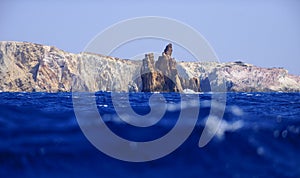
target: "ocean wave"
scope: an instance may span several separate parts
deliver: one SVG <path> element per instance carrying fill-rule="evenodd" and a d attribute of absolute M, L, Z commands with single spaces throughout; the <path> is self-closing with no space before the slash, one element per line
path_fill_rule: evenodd
<path fill-rule="evenodd" d="M 12 93 L 2 92 L 0 103 L 0 173 L 1 177 L 61 177 L 65 176 L 80 177 L 84 176 L 91 177 L 153 177 L 153 171 L 159 177 L 217 177 L 221 175 L 225 177 L 299 177 L 300 153 L 299 155 L 300 144 L 299 140 L 300 136 L 300 93 L 247 93 L 226 93 L 226 105 L 223 117 L 219 117 L 210 113 L 213 108 L 221 112 L 224 102 L 212 99 L 212 94 L 187 95 L 183 97 L 176 93 L 159 93 L 165 98 L 166 112 L 158 122 L 148 127 L 136 127 L 123 120 L 113 107 L 121 106 L 125 103 L 130 104 L 123 108 L 131 107 L 136 114 L 145 115 L 161 106 L 162 101 L 156 98 L 150 108 L 149 99 L 153 93 L 119 93 L 128 95 L 119 98 L 119 103 L 113 104 L 110 92 L 100 92 L 83 96 L 91 96 L 87 101 L 79 100 L 79 111 L 86 114 L 85 128 L 92 128 L 99 123 L 90 109 L 91 104 L 97 108 L 98 114 L 110 130 L 120 137 L 137 142 L 151 141 L 166 135 L 177 124 L 180 112 L 187 112 L 194 109 L 199 109 L 198 120 L 196 124 L 187 116 L 182 128 L 194 126 L 194 129 L 189 138 L 175 151 L 163 158 L 145 163 L 129 163 L 120 161 L 103 154 L 90 143 L 81 130 L 74 112 L 73 99 L 82 99 L 70 93 Z M 206 146 L 199 148 L 198 143 L 205 126 L 216 135 Z M 188 102 L 196 96 L 200 104 L 196 102 Z M 152 122 L 158 119 L 149 117 L 148 120 Z M 127 115 L 127 120 L 134 119 L 131 115 Z"/>

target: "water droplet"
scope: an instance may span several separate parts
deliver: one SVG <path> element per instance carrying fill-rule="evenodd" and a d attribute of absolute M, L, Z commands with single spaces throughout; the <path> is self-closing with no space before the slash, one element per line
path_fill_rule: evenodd
<path fill-rule="evenodd" d="M 278 130 L 275 130 L 273 133 L 274 137 L 277 138 L 279 137 L 280 133 Z"/>
<path fill-rule="evenodd" d="M 264 150 L 263 147 L 259 147 L 257 150 L 257 154 L 259 155 L 263 155 L 264 154 Z"/>
<path fill-rule="evenodd" d="M 286 138 L 288 133 L 288 131 L 286 130 L 284 130 L 281 135 L 282 135 L 283 138 Z"/>
<path fill-rule="evenodd" d="M 40 148 L 40 152 L 43 156 L 45 153 L 45 148 L 43 147 Z"/>
<path fill-rule="evenodd" d="M 281 123 L 282 122 L 282 118 L 279 114 L 279 117 L 278 115 L 276 119 L 278 123 Z"/>

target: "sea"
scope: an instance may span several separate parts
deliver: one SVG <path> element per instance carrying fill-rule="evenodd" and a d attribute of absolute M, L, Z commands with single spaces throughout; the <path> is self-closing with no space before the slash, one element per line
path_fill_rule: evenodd
<path fill-rule="evenodd" d="M 284 93 L 280 92 L 260 93 L 225 93 L 225 110 L 216 112 L 223 112 L 221 118 L 217 118 L 216 122 L 209 122 L 209 128 L 216 128 L 212 138 L 206 144 L 199 148 L 199 140 L 205 128 L 212 109 L 214 93 L 183 94 L 173 93 L 118 93 L 112 102 L 113 92 L 98 92 L 86 95 L 91 96 L 99 113 L 99 117 L 110 131 L 119 137 L 136 143 L 156 140 L 166 135 L 176 126 L 178 118 L 183 110 L 190 109 L 199 111 L 195 125 L 189 122 L 190 117 L 185 118 L 187 125 L 192 126 L 191 132 L 186 139 L 169 153 L 153 159 L 138 161 L 122 160 L 117 156 L 112 156 L 93 144 L 86 134 L 84 129 L 77 117 L 83 117 L 80 122 L 85 122 L 85 117 L 89 125 L 97 125 L 97 123 L 89 123 L 91 115 L 76 114 L 74 107 L 74 93 L 12 92 L 0 92 L 0 178 L 13 177 L 52 177 L 110 177 L 114 178 L 163 177 L 181 178 L 218 177 L 239 177 L 243 178 L 252 177 L 300 177 L 300 93 Z M 125 102 L 129 103 L 129 107 L 138 115 L 142 116 L 155 111 L 151 106 L 156 104 L 161 105 L 161 101 L 155 100 L 149 102 L 150 96 L 158 94 L 165 98 L 164 102 L 168 106 L 165 112 L 159 120 L 148 127 L 135 125 L 120 119 L 115 107 L 120 107 Z M 86 114 L 90 109 L 90 104 L 81 103 L 80 107 Z M 199 109 L 185 98 L 191 98 L 199 100 Z M 164 148 L 168 142 L 152 149 L 153 153 L 158 152 Z M 111 141 L 104 135 L 98 135 L 94 127 L 95 134 L 99 140 Z M 121 146 L 112 148 L 116 152 L 124 152 L 125 148 Z M 143 150 L 139 150 L 135 153 L 140 155 Z M 132 149 L 136 149 L 133 144 Z"/>

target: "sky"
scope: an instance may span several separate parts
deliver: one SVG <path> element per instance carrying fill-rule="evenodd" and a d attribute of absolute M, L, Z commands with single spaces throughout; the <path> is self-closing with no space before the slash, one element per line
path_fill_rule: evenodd
<path fill-rule="evenodd" d="M 300 75 L 300 0 L 251 0 L 247 1 L 233 0 L 186 1 L 168 0 L 161 1 L 157 0 L 148 1 L 140 0 L 119 1 L 113 0 L 86 1 L 74 0 L 57 1 L 59 0 L 47 1 L 29 0 L 25 1 L 17 0 L 1 0 L 0 5 L 0 41 L 25 41 L 54 46 L 69 52 L 76 53 L 83 51 L 88 43 L 98 34 L 114 24 L 127 19 L 145 16 L 156 16 L 174 19 L 190 26 L 199 32 L 207 41 L 215 51 L 221 62 L 241 61 L 263 67 L 283 67 L 293 74 Z M 125 44 L 115 51 L 112 55 L 121 58 L 129 58 L 147 52 L 162 52 L 168 41 L 145 39 Z M 173 56 L 177 59 L 185 61 L 192 60 L 193 56 L 179 46 L 175 44 Z"/>

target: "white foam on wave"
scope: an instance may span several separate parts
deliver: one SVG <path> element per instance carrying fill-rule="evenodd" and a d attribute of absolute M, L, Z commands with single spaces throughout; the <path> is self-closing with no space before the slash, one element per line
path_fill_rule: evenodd
<path fill-rule="evenodd" d="M 197 92 L 191 89 L 185 89 L 184 88 L 183 93 L 188 94 L 203 94 L 203 92 Z"/>
<path fill-rule="evenodd" d="M 172 112 L 185 109 L 190 108 L 199 107 L 199 103 L 196 102 L 198 101 L 192 100 L 188 101 L 182 101 L 178 103 L 168 103 L 167 106 L 167 111 L 171 111 Z"/>
<path fill-rule="evenodd" d="M 243 110 L 239 107 L 235 105 L 230 107 L 230 111 L 235 115 L 237 116 L 241 116 L 245 114 L 244 113 Z"/>
<path fill-rule="evenodd" d="M 96 106 L 101 107 L 108 107 L 108 105 L 106 104 L 99 104 Z"/>
<path fill-rule="evenodd" d="M 243 121 L 239 120 L 239 121 L 232 122 L 228 122 L 219 118 L 215 116 L 209 116 L 204 120 L 206 120 L 205 125 L 206 123 L 206 127 L 212 132 L 216 131 L 215 132 L 214 134 L 220 139 L 223 139 L 224 137 L 225 132 L 233 132 L 243 127 L 244 125 Z"/>

